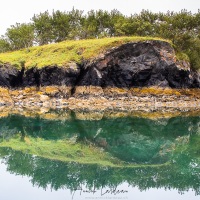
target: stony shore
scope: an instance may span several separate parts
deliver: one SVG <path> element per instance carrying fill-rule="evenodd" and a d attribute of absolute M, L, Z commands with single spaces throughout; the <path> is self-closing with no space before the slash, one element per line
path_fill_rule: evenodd
<path fill-rule="evenodd" d="M 149 113 L 155 112 L 166 113 L 189 112 L 200 112 L 200 89 L 176 89 L 152 87 L 150 88 L 133 88 L 129 89 L 117 88 L 107 88 L 103 89 L 99 87 L 89 86 L 81 86 L 76 88 L 73 94 L 71 94 L 71 88 L 63 86 L 48 86 L 39 88 L 34 87 L 30 87 L 16 90 L 4 88 L 0 88 L 0 106 L 1 110 L 18 110 L 22 109 L 35 110 L 39 110 L 43 113 L 48 112 L 49 109 L 68 109 L 77 112 L 77 111 L 100 112 L 114 111 L 121 112 L 138 112 Z"/>

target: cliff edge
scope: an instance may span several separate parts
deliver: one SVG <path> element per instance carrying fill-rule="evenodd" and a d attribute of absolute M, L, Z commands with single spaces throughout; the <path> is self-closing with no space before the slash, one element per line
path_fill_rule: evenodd
<path fill-rule="evenodd" d="M 14 88 L 32 86 L 49 86 L 53 85 L 60 86 L 70 86 L 72 90 L 71 92 L 74 93 L 77 86 L 97 86 L 102 88 L 111 87 L 125 88 L 138 87 L 146 87 L 153 86 L 177 88 L 200 88 L 200 76 L 196 71 L 191 70 L 189 62 L 183 61 L 179 61 L 176 57 L 175 52 L 171 45 L 168 42 L 156 40 L 148 40 L 150 41 L 131 42 L 112 48 L 97 57 L 88 60 L 84 60 L 80 63 L 70 62 L 67 67 L 61 67 L 56 65 L 48 66 L 44 66 L 41 68 L 32 67 L 27 69 L 23 66 L 20 70 L 9 64 L 0 64 L 0 86 Z"/>

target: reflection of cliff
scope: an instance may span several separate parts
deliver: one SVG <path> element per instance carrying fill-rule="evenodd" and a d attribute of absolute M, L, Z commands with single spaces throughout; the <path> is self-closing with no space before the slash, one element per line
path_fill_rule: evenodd
<path fill-rule="evenodd" d="M 6 118 L 1 118 L 0 121 L 1 126 L 0 131 L 1 139 L 6 138 L 8 139 L 13 137 L 16 133 L 20 133 L 23 139 L 24 135 L 25 135 L 35 138 L 42 138 L 46 140 L 63 140 L 65 139 L 84 144 L 99 147 L 110 153 L 113 156 L 123 161 L 134 163 L 153 164 L 164 163 L 169 160 L 169 152 L 173 150 L 173 149 L 178 137 L 190 135 L 197 132 L 200 118 L 198 117 L 180 117 L 168 119 L 153 120 L 133 117 L 119 118 L 104 118 L 101 120 L 95 121 L 84 120 L 84 121 L 76 119 L 75 115 L 72 114 L 68 120 L 46 120 L 38 117 L 34 118 L 27 118 L 17 115 L 12 115 Z"/>

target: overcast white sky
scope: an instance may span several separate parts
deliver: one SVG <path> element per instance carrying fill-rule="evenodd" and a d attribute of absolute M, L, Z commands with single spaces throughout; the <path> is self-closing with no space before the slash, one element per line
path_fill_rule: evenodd
<path fill-rule="evenodd" d="M 92 9 L 96 10 L 101 9 L 109 11 L 113 9 L 116 9 L 122 12 L 123 14 L 128 15 L 138 13 L 143 9 L 147 9 L 154 12 L 165 12 L 169 10 L 172 11 L 179 11 L 184 8 L 195 13 L 200 9 L 200 0 L 2 0 L 0 7 L 0 35 L 4 34 L 7 28 L 13 25 L 17 22 L 21 23 L 25 22 L 29 22 L 33 15 L 47 10 L 50 11 L 54 10 L 69 11 L 71 10 L 73 6 L 77 9 L 84 10 L 86 14 L 86 12 Z"/>

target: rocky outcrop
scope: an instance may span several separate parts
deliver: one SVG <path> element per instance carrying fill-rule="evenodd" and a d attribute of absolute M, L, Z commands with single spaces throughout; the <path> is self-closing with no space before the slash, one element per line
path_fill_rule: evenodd
<path fill-rule="evenodd" d="M 79 80 L 78 85 L 93 85 L 105 87 L 111 86 L 114 87 L 128 87 L 128 88 L 136 86 L 156 86 L 178 88 L 183 88 L 200 87 L 200 82 L 199 75 L 191 70 L 189 63 L 183 61 L 181 62 L 176 60 L 176 58 L 174 50 L 169 43 L 161 41 L 149 41 L 145 42 L 130 43 L 125 44 L 111 51 L 102 57 L 92 62 L 86 63 L 84 75 L 83 75 L 81 80 Z"/>
<path fill-rule="evenodd" d="M 61 86 L 70 86 L 74 94 L 78 89 L 75 88 L 78 86 L 95 86 L 103 88 L 113 87 L 124 88 L 152 86 L 168 87 L 175 88 L 200 88 L 200 75 L 196 72 L 192 71 L 188 62 L 182 61 L 177 61 L 174 50 L 169 43 L 162 41 L 153 41 L 136 42 L 124 44 L 119 47 L 113 49 L 97 58 L 88 61 L 84 61 L 80 64 L 70 63 L 68 67 L 47 66 L 40 69 L 38 68 L 24 69 L 18 70 L 13 66 L 7 64 L 3 65 L 0 65 L 0 86 L 9 87 L 44 86 L 56 85 Z"/>

